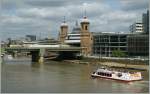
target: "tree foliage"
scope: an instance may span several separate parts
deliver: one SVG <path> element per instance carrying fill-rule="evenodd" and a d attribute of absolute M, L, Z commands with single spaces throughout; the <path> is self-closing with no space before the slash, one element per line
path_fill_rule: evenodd
<path fill-rule="evenodd" d="M 115 57 L 125 57 L 127 55 L 125 53 L 120 50 L 116 50 L 112 51 L 112 56 Z"/>

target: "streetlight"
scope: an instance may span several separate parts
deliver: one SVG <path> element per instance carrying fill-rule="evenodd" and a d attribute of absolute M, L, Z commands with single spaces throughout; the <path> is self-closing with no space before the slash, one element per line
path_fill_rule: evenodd
<path fill-rule="evenodd" d="M 99 60 L 100 62 L 101 54 L 101 48 L 99 44 Z"/>

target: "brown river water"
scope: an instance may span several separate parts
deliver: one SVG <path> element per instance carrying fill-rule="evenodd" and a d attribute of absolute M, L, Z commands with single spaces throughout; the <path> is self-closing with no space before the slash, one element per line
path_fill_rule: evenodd
<path fill-rule="evenodd" d="M 138 81 L 127 83 L 108 79 L 100 78 L 93 79 L 90 75 L 95 69 L 99 67 L 100 66 L 96 66 L 88 64 L 79 64 L 63 62 L 53 61 L 48 61 L 42 64 L 37 63 L 33 63 L 28 60 L 20 61 L 6 61 L 1 64 L 2 68 L 1 77 L 2 75 L 1 83 L 2 89 L 0 90 L 4 93 L 122 93 L 120 92 L 127 93 L 148 93 L 149 91 L 149 76 L 148 78 L 149 72 L 147 71 L 142 71 L 142 76 L 143 74 L 144 78 L 142 81 Z"/>

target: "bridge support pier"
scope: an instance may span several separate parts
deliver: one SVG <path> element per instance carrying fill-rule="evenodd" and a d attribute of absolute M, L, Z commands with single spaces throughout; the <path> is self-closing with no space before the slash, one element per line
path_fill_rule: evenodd
<path fill-rule="evenodd" d="M 42 56 L 40 56 L 38 61 L 39 63 L 43 63 L 44 61 L 44 57 Z"/>
<path fill-rule="evenodd" d="M 38 61 L 39 63 L 43 63 L 44 61 L 44 59 L 45 49 L 40 49 L 39 54 L 39 60 Z"/>
<path fill-rule="evenodd" d="M 32 61 L 33 62 L 38 62 L 39 58 L 39 51 L 31 51 Z"/>
<path fill-rule="evenodd" d="M 44 61 L 44 57 L 45 49 L 41 49 L 36 51 L 31 51 L 32 58 L 32 62 L 36 62 L 43 63 Z"/>

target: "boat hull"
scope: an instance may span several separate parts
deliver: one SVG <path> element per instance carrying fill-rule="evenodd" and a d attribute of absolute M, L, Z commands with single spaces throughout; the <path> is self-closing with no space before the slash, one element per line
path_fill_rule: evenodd
<path fill-rule="evenodd" d="M 125 82 L 128 82 L 139 81 L 143 79 L 135 80 L 127 80 L 117 79 L 110 77 L 103 76 L 92 74 L 91 73 L 91 77 L 98 78 L 103 78 L 113 80 Z"/>

